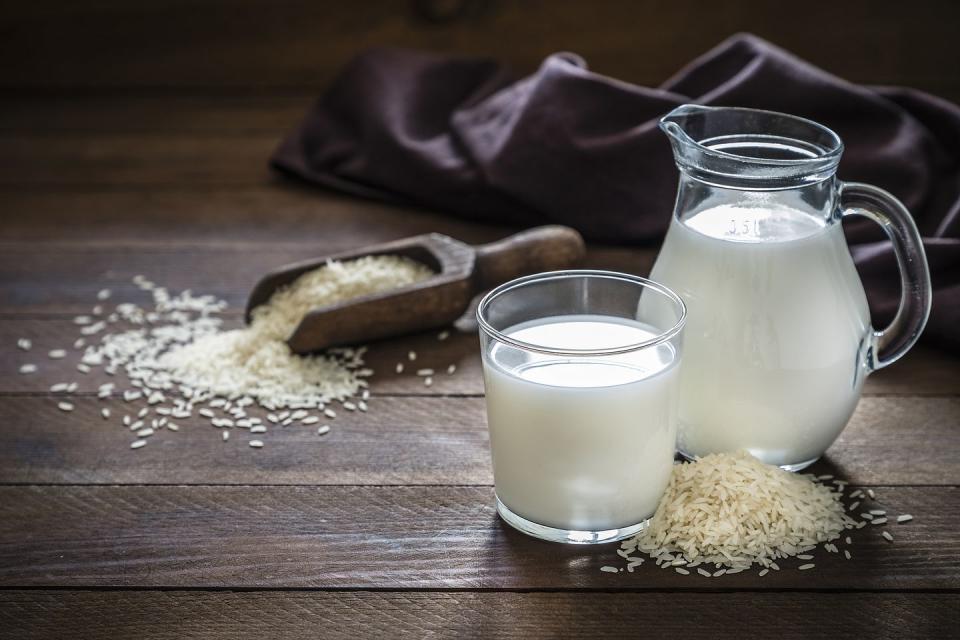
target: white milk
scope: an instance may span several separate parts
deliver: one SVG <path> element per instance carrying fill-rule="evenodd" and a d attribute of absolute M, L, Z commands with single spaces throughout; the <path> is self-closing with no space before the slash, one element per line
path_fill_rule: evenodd
<path fill-rule="evenodd" d="M 492 340 L 484 362 L 488 417 L 497 497 L 513 512 L 535 523 L 562 529 L 589 531 L 607 530 L 637 524 L 653 515 L 665 487 L 673 464 L 676 430 L 676 353 L 669 343 L 627 354 L 594 358 L 552 356 L 520 351 Z M 660 333 L 647 325 L 604 316 L 578 315 L 557 317 L 516 325 L 503 333 L 520 341 L 557 348 L 592 349 L 616 347 L 648 340 Z"/>
<path fill-rule="evenodd" d="M 871 335 L 868 305 L 839 224 L 826 225 L 824 221 L 795 210 L 721 207 L 698 212 L 683 224 L 674 219 L 650 277 L 678 293 L 689 307 L 681 372 L 678 449 L 690 456 L 745 448 L 768 464 L 795 465 L 817 459 L 838 436 L 855 408 L 866 373 L 861 352 Z"/>

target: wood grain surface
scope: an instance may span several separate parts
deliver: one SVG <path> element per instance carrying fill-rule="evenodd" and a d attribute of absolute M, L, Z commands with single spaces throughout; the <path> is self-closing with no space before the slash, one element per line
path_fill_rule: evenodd
<path fill-rule="evenodd" d="M 369 413 L 340 412 L 324 438 L 308 427 L 271 428 L 260 451 L 249 448 L 240 429 L 225 443 L 206 421 L 192 418 L 134 451 L 129 430 L 98 415 L 104 405 L 118 417 L 138 404 L 93 397 L 104 374 L 76 372 L 73 315 L 89 312 L 99 288 L 113 289 L 113 302 L 146 300 L 129 282 L 139 272 L 168 287 L 218 295 L 230 303 L 225 326 L 237 326 L 248 289 L 264 271 L 292 261 L 434 231 L 472 243 L 490 242 L 517 230 L 471 223 L 435 212 L 361 201 L 285 182 L 266 170 L 266 157 L 340 65 L 365 44 L 393 44 L 473 54 L 492 53 L 528 72 L 550 51 L 569 48 L 586 56 L 596 70 L 652 85 L 735 30 L 754 30 L 855 81 L 911 85 L 959 98 L 960 77 L 949 67 L 959 4 L 947 1 L 808 3 L 801 9 L 745 0 L 724 3 L 467 1 L 463 13 L 430 22 L 423 7 L 459 7 L 457 2 L 372 2 L 357 6 L 319 2 L 38 2 L 5 5 L 0 42 L 0 510 L 0 638 L 63 638 L 628 637 L 957 638 L 960 618 L 960 359 L 922 344 L 900 362 L 870 377 L 850 426 L 814 470 L 874 488 L 883 509 L 915 516 L 911 523 L 885 526 L 896 538 L 889 544 L 872 525 L 852 533 L 851 559 L 817 550 L 814 571 L 798 572 L 794 561 L 760 579 L 755 571 L 709 579 L 645 565 L 633 573 L 601 573 L 602 565 L 621 566 L 614 545 L 586 548 L 539 543 L 508 528 L 495 516 L 475 324 L 466 316 L 445 342 L 432 332 L 371 345 L 367 363 L 375 370 Z M 586 265 L 645 275 L 658 247 L 590 246 Z M 427 388 L 417 377 L 393 370 L 412 348 L 421 366 L 458 368 Z M 59 411 L 50 384 L 76 380 L 75 411 Z M 71 354 L 56 363 L 44 355 L 58 346 Z M 34 341 L 30 353 L 15 348 L 19 337 Z M 40 366 L 36 374 L 17 373 L 27 361 Z"/>
<path fill-rule="evenodd" d="M 126 413 L 133 418 L 140 405 L 116 400 L 105 402 L 89 396 L 69 399 L 77 407 L 68 414 L 57 409 L 57 400 L 43 395 L 0 397 L 0 419 L 4 424 L 4 445 L 0 450 L 0 482 L 78 484 L 293 484 L 382 485 L 429 484 L 492 485 L 483 398 L 476 397 L 428 396 L 371 397 L 369 413 L 339 411 L 335 420 L 321 418 L 332 430 L 323 438 L 316 436 L 316 427 L 268 425 L 268 433 L 255 436 L 267 444 L 262 450 L 251 450 L 247 443 L 253 438 L 243 429 L 233 429 L 229 442 L 222 442 L 220 430 L 200 416 L 176 421 L 180 431 L 159 430 L 142 449 L 131 451 L 128 446 L 135 438 L 119 419 Z M 953 461 L 960 444 L 960 397 L 869 397 L 862 399 L 850 423 L 814 471 L 833 474 L 857 484 L 915 484 L 960 485 L 960 471 Z M 111 408 L 112 420 L 104 421 L 98 412 L 105 406 Z M 439 381 L 432 388 L 442 393 Z"/>
<path fill-rule="evenodd" d="M 496 516 L 491 487 L 425 486 L 40 486 L 0 486 L 0 584 L 10 587 L 152 587 L 241 588 L 534 589 L 799 589 L 870 590 L 955 589 L 960 568 L 960 540 L 956 535 L 956 515 L 960 510 L 960 487 L 875 487 L 878 501 L 890 514 L 911 513 L 915 520 L 905 524 L 871 526 L 850 532 L 852 559 L 820 549 L 813 551 L 815 571 L 797 571 L 803 560 L 783 560 L 780 570 L 759 578 L 757 570 L 714 578 L 680 574 L 647 562 L 632 573 L 601 573 L 601 565 L 624 566 L 613 545 L 598 547 L 550 544 L 512 530 Z M 881 538 L 881 530 L 891 531 L 894 543 Z"/>
<path fill-rule="evenodd" d="M 297 640 L 411 637 L 618 639 L 636 637 L 672 640 L 679 637 L 737 640 L 774 629 L 778 639 L 799 640 L 867 637 L 880 640 L 946 637 L 960 625 L 960 609 L 956 595 L 940 593 L 909 594 L 884 592 L 850 593 L 761 592 L 703 593 L 474 592 L 360 591 L 323 592 L 283 591 L 21 591 L 0 591 L 0 624 L 15 637 L 26 640 L 57 637 L 68 627 L 71 639 L 134 638 L 145 640 L 280 638 Z"/>

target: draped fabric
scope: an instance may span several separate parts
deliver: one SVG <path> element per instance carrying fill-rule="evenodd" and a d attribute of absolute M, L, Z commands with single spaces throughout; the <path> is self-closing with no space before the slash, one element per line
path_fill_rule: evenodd
<path fill-rule="evenodd" d="M 838 78 L 753 35 L 736 35 L 693 61 L 657 88 L 637 86 L 589 71 L 585 61 L 572 53 L 550 55 L 534 74 L 517 80 L 497 61 L 390 49 L 369 50 L 350 62 L 270 160 L 273 168 L 308 181 L 364 197 L 424 206 L 468 219 L 520 225 L 559 223 L 577 228 L 589 240 L 625 244 L 650 244 L 662 237 L 670 219 L 678 176 L 667 141 L 656 125 L 660 117 L 681 103 L 740 106 L 787 112 L 818 121 L 840 134 L 846 149 L 837 174 L 842 180 L 868 182 L 892 192 L 911 209 L 924 240 L 936 292 L 926 338 L 960 354 L 960 107 L 934 96 L 907 88 L 856 85 Z M 878 325 L 891 317 L 899 302 L 899 280 L 890 245 L 868 221 L 848 225 L 847 235 Z"/>

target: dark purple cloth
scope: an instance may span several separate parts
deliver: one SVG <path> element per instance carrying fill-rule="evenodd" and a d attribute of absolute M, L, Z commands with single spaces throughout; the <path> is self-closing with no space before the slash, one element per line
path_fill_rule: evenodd
<path fill-rule="evenodd" d="M 469 219 L 521 225 L 560 223 L 577 228 L 591 241 L 644 244 L 662 238 L 672 212 L 677 173 L 666 137 L 657 129 L 658 118 L 682 103 L 752 107 L 792 113 L 820 122 L 838 132 L 847 147 L 838 172 L 843 180 L 868 182 L 891 191 L 909 207 L 923 236 L 934 282 L 934 306 L 926 336 L 960 353 L 960 107 L 914 89 L 859 86 L 836 77 L 755 36 L 738 34 L 691 63 L 658 88 L 636 86 L 590 72 L 582 59 L 572 53 L 549 56 L 535 74 L 517 81 L 497 62 L 387 49 L 372 50 L 351 61 L 293 134 L 280 144 L 271 161 L 273 167 L 308 181 L 366 197 L 423 205 Z M 869 222 L 849 224 L 846 231 L 878 325 L 890 317 L 899 302 L 899 281 L 889 245 Z"/>

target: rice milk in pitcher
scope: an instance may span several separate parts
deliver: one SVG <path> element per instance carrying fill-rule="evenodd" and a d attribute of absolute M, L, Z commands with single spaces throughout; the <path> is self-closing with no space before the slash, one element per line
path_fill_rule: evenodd
<path fill-rule="evenodd" d="M 816 461 L 837 437 L 855 409 L 866 375 L 900 358 L 919 337 L 929 313 L 931 293 L 927 263 L 911 214 L 892 195 L 873 186 L 838 181 L 834 174 L 844 147 L 835 133 L 814 122 L 784 114 L 749 109 L 685 105 L 665 116 L 660 125 L 670 138 L 680 177 L 675 213 L 650 278 L 675 290 L 688 306 L 684 359 L 680 371 L 678 450 L 687 457 L 745 449 L 763 461 L 794 471 Z M 877 221 L 891 238 L 901 271 L 903 291 L 900 308 L 892 324 L 880 332 L 873 329 L 864 291 L 845 241 L 840 219 L 848 215 L 862 215 Z"/>

